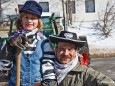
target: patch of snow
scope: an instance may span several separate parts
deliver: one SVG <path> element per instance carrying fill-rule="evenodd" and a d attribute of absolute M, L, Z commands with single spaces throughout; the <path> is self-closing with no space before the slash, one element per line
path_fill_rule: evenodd
<path fill-rule="evenodd" d="M 72 26 L 68 27 L 68 31 L 74 32 L 77 33 L 78 36 L 86 36 L 87 38 L 88 44 L 90 49 L 91 48 L 94 49 L 92 48 L 103 49 L 114 49 L 115 51 L 115 30 L 112 31 L 110 36 L 107 38 L 102 37 L 104 36 L 97 35 L 94 33 L 99 33 L 99 31 L 95 31 L 97 30 L 90 28 L 92 27 L 92 23 L 90 22 L 85 23 L 81 24 L 77 22 L 75 23 L 74 21 L 74 24 Z"/>

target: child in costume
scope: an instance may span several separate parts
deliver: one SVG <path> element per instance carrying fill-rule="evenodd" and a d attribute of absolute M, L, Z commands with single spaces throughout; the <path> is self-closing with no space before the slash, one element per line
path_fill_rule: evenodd
<path fill-rule="evenodd" d="M 17 31 L 10 36 L 8 40 L 11 46 L 15 46 L 21 49 L 20 54 L 21 52 L 21 69 L 20 74 L 21 72 L 20 81 L 20 86 L 51 86 L 50 82 L 55 81 L 56 81 L 55 73 L 54 70 L 53 65 L 53 61 L 55 57 L 55 54 L 52 47 L 51 46 L 49 40 L 45 38 L 45 37 L 41 32 L 43 26 L 42 23 L 41 17 L 42 11 L 42 7 L 35 1 L 26 1 L 22 8 L 19 11 L 20 14 L 16 22 L 17 30 Z M 16 55 L 14 55 L 13 66 L 11 70 L 10 80 L 9 81 L 8 86 L 16 86 Z"/>

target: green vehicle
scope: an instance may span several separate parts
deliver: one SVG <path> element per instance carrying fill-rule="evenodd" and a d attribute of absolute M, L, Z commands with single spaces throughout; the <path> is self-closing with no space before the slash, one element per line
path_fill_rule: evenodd
<path fill-rule="evenodd" d="M 47 13 L 43 13 L 42 15 L 43 27 L 43 31 L 42 29 L 43 34 L 47 37 L 49 37 L 49 35 L 57 35 L 59 33 L 58 30 L 59 29 L 56 24 L 56 17 L 54 17 L 54 14 L 49 13 L 45 12 Z"/>
<path fill-rule="evenodd" d="M 54 14 L 55 13 L 43 12 L 42 16 L 43 26 L 42 32 L 48 39 L 49 35 L 58 35 L 59 34 L 61 30 L 63 30 L 63 28 L 62 28 L 63 26 L 60 26 L 63 24 L 59 24 L 59 19 L 62 17 L 55 17 Z M 80 36 L 79 39 L 83 41 L 86 41 L 86 45 L 81 49 L 79 49 L 79 53 L 82 54 L 83 57 L 85 57 L 82 63 L 85 65 L 89 64 L 90 58 L 89 57 L 90 53 L 89 55 L 89 49 L 86 36 Z M 13 15 L 9 17 L 10 19 L 10 23 L 11 21 L 10 25 L 10 29 L 8 35 L 10 36 L 12 32 L 14 32 L 16 30 L 15 23 L 14 23 L 17 18 L 18 15 Z M 4 44 L 3 41 L 4 43 L 7 38 L 1 38 L 0 36 L 0 47 Z M 58 23 L 57 25 L 57 21 L 58 19 Z M 61 21 L 60 23 L 62 23 Z M 1 56 L 0 58 L 1 60 Z"/>
<path fill-rule="evenodd" d="M 13 66 L 9 63 L 12 61 L 11 54 L 9 53 L 13 53 L 11 49 L 11 48 L 8 47 L 6 42 L 7 38 L 8 37 L 2 38 L 4 37 L 0 37 L 0 56 L 1 54 L 0 59 L 0 63 L 4 63 L 3 64 L 2 66 L 6 67 L 6 69 L 0 69 L 0 86 L 2 83 L 2 86 L 6 86 L 8 80 L 10 67 Z M 43 27 L 42 31 L 44 35 L 48 38 L 50 34 L 51 35 L 57 35 L 59 33 L 57 29 L 59 28 L 56 26 L 56 21 L 55 23 L 56 18 L 50 13 L 43 13 L 42 18 L 43 23 Z M 15 24 L 15 20 L 16 20 L 18 15 L 11 15 L 13 16 L 9 16 L 10 22 L 10 28 L 8 34 L 9 37 L 12 33 L 13 32 L 16 30 Z M 11 50 L 8 50 L 9 49 Z M 9 52 L 10 51 L 12 52 Z M 1 64 L 0 65 L 1 67 Z"/>
<path fill-rule="evenodd" d="M 48 39 L 49 35 L 58 35 L 59 32 L 59 30 L 58 30 L 59 28 L 57 27 L 57 25 L 56 25 L 56 17 L 54 17 L 54 14 L 51 14 L 51 13 L 43 13 L 43 15 L 42 15 L 42 21 L 43 21 L 43 29 L 42 29 L 43 34 L 46 36 Z M 10 28 L 8 34 L 9 37 L 16 30 L 16 27 L 15 27 L 15 21 L 17 18 L 18 15 L 13 15 L 9 17 L 10 18 Z M 4 38 L 0 37 L 0 48 L 2 48 L 2 46 L 6 43 L 7 37 Z M 4 58 L 8 58 L 5 55 Z M 2 52 L 0 51 L 0 54 L 2 54 Z M 1 60 L 3 57 L 0 57 Z M 4 54 L 6 49 L 4 50 Z M 5 48 L 5 47 L 4 47 Z"/>
<path fill-rule="evenodd" d="M 63 30 L 62 26 L 61 25 L 63 24 L 59 25 L 61 26 L 57 25 L 57 21 L 56 20 L 61 18 L 59 17 L 55 17 L 53 12 L 53 14 L 52 14 L 48 12 L 44 12 L 42 15 L 43 27 L 42 32 L 48 39 L 49 35 L 58 35 L 59 34 L 61 30 Z M 89 53 L 89 49 L 86 36 L 80 36 L 79 39 L 83 41 L 86 41 L 86 44 L 83 48 L 79 49 L 79 53 L 84 57 L 86 57 L 82 59 L 84 60 L 80 62 L 84 65 L 88 65 L 90 62 L 90 57 L 89 59 L 90 54 Z M 11 21 L 10 25 L 10 29 L 8 35 L 10 36 L 12 32 L 16 30 L 16 26 L 14 29 L 14 23 L 18 15 L 12 15 L 14 16 L 10 16 L 10 23 Z M 4 43 L 7 38 L 1 38 L 0 36 L 0 42 L 1 40 L 0 44 L 0 48 L 3 44 L 3 41 Z M 1 60 L 1 56 L 0 58 Z"/>
<path fill-rule="evenodd" d="M 62 23 L 60 26 L 61 21 L 60 23 L 59 21 L 61 17 L 56 17 L 55 18 L 54 13 L 44 12 L 42 14 L 42 18 L 41 18 L 43 22 L 43 27 L 42 31 L 45 36 L 48 37 L 50 36 L 48 35 L 55 35 L 59 34 L 60 31 L 64 29 L 63 28 Z M 9 16 L 10 21 L 10 25 L 9 36 L 15 29 L 16 31 L 16 28 L 14 24 L 15 21 L 18 15 L 11 15 L 12 16 Z M 57 25 L 56 20 L 58 20 L 58 24 Z"/>
<path fill-rule="evenodd" d="M 60 17 L 55 17 L 53 12 L 53 14 L 49 13 L 43 13 L 42 18 L 43 23 L 43 27 L 42 31 L 44 35 L 48 38 L 50 34 L 51 35 L 58 35 L 63 28 L 62 27 L 64 26 L 58 25 L 56 20 L 60 19 Z M 90 57 L 88 44 L 86 41 L 86 44 L 83 48 L 79 49 L 79 53 L 83 56 L 82 60 L 80 60 L 81 64 L 86 65 L 88 65 L 90 62 Z M 6 39 L 8 38 L 1 38 L 0 36 L 0 49 L 2 49 L 0 52 L 0 61 L 4 61 L 3 62 L 5 61 L 1 59 L 5 59 L 9 60 L 8 55 L 9 55 L 7 51 L 8 50 L 7 47 Z M 0 85 L 2 82 L 6 82 L 6 84 L 8 80 L 9 70 L 7 69 L 6 70 L 2 70 L 0 73 L 0 76 L 2 73 L 2 77 L 1 75 L 0 78 L 3 80 L 0 80 Z M 8 35 L 10 36 L 12 32 L 16 30 L 16 28 L 14 28 L 14 23 L 17 17 L 17 15 L 10 17 L 10 23 L 11 21 L 10 25 L 10 29 Z M 87 41 L 87 38 L 84 36 L 80 36 L 80 38 L 79 36 L 80 40 Z M 7 63 L 5 62 L 7 66 L 9 63 L 9 62 Z M 1 86 L 5 86 L 7 85 L 3 85 Z M 12 51 L 14 50 L 9 50 Z M 11 66 L 10 64 L 9 66 Z"/>

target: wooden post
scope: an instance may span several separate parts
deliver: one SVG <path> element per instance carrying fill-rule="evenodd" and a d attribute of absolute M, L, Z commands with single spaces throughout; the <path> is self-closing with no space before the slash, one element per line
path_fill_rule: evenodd
<path fill-rule="evenodd" d="M 16 66 L 16 86 L 20 86 L 20 69 L 21 57 L 20 50 L 21 49 L 17 48 L 17 53 Z"/>
<path fill-rule="evenodd" d="M 63 19 L 64 26 L 64 30 L 66 30 L 66 27 L 65 24 L 66 26 L 65 22 L 66 24 L 65 19 L 65 9 L 64 2 L 65 4 L 64 0 L 62 0 L 62 4 L 63 12 L 63 17 L 64 21 Z"/>

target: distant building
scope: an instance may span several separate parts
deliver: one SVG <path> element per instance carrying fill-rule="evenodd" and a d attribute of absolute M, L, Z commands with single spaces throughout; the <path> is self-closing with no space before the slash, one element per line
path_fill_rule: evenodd
<path fill-rule="evenodd" d="M 109 1 L 111 5 L 115 5 L 115 0 L 68 0 L 64 0 L 64 6 L 65 16 L 66 16 L 65 18 L 74 22 L 85 21 L 92 21 L 99 20 L 98 15 L 100 12 L 102 16 L 103 14 L 104 16 L 103 12 L 105 11 L 107 3 Z M 62 0 L 35 0 L 40 3 L 43 8 L 44 13 L 45 12 L 48 12 L 55 13 L 56 16 L 60 16 L 62 17 L 63 15 Z M 9 3 L 11 4 L 6 4 L 6 5 L 8 9 L 5 9 L 4 14 L 16 14 L 16 12 L 15 8 L 19 9 L 18 8 L 18 5 L 26 3 L 24 2 L 28 0 L 16 0 L 11 2 Z M 69 3 L 71 4 L 66 4 Z"/>
<path fill-rule="evenodd" d="M 67 8 L 63 10 L 65 10 L 66 18 L 71 19 L 76 22 L 77 21 L 92 21 L 99 20 L 98 14 L 101 14 L 101 16 L 104 15 L 104 12 L 106 8 L 107 4 L 108 1 L 110 2 L 110 6 L 115 5 L 115 0 L 68 0 L 64 0 L 65 4 L 66 2 L 65 8 Z M 43 11 L 46 12 L 54 12 L 58 15 L 62 16 L 63 14 L 62 6 L 62 2 L 61 1 L 63 0 L 35 0 L 38 1 L 43 7 Z M 67 3 L 70 3 L 68 6 Z M 70 16 L 71 14 L 72 16 L 72 17 Z M 70 14 L 67 14 L 68 13 Z"/>

